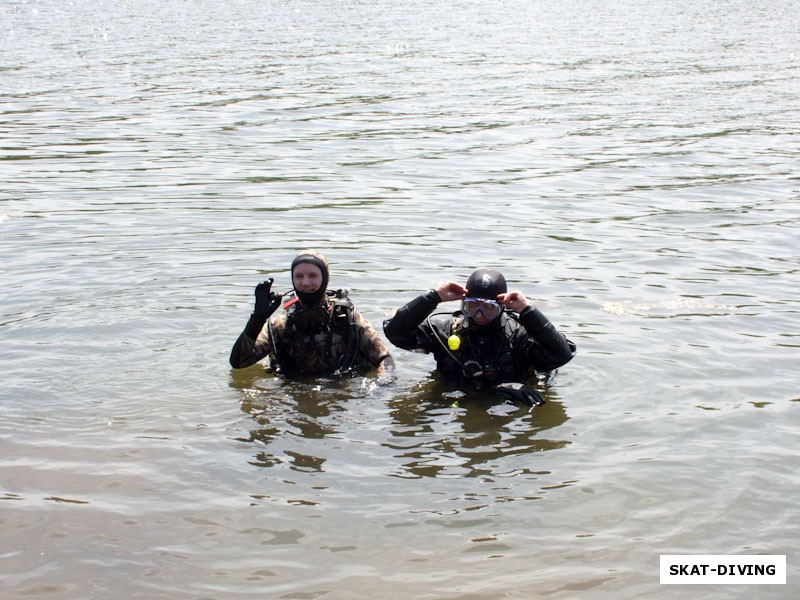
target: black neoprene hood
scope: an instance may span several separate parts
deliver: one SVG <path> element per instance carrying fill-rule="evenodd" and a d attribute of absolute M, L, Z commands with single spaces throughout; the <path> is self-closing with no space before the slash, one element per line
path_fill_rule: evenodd
<path fill-rule="evenodd" d="M 295 257 L 291 265 L 292 281 L 295 268 L 300 264 L 311 264 L 316 266 L 320 269 L 322 276 L 322 281 L 321 285 L 316 291 L 309 293 L 300 292 L 295 287 L 295 292 L 300 299 L 302 303 L 308 305 L 319 304 L 325 295 L 329 280 L 329 275 L 328 262 L 324 255 L 318 252 L 310 251 L 306 251 L 299 254 Z"/>
<path fill-rule="evenodd" d="M 507 293 L 507 284 L 503 275 L 497 270 L 485 268 L 481 268 L 474 271 L 468 279 L 465 287 L 467 288 L 469 297 L 488 299 L 496 301 L 497 295 Z"/>

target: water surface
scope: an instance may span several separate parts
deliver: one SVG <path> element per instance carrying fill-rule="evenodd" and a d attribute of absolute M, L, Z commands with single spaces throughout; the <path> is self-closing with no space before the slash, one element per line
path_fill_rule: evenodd
<path fill-rule="evenodd" d="M 800 12 L 793 2 L 596 2 L 348 2 L 314 1 L 61 2 L 34 0 L 0 3 L 0 407 L 1 590 L 3 598 L 409 598 L 420 599 L 697 597 L 698 588 L 658 585 L 660 554 L 787 554 L 787 586 L 704 586 L 706 598 L 794 598 L 798 589 L 797 375 L 800 187 L 797 176 Z M 290 258 L 307 246 L 324 250 L 332 264 L 334 286 L 347 288 L 362 313 L 376 325 L 417 294 L 486 265 L 497 267 L 579 346 L 578 356 L 542 391 L 549 403 L 534 412 L 453 395 L 434 380 L 431 357 L 394 350 L 399 378 L 389 387 L 370 379 L 281 382 L 259 366 L 232 372 L 226 358 L 251 309 L 253 287 L 268 274 L 287 290 Z"/>

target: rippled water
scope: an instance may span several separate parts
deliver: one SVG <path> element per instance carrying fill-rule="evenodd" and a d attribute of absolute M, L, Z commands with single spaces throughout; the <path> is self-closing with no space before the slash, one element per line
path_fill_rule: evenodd
<path fill-rule="evenodd" d="M 793 2 L 519 2 L 146 1 L 0 2 L 0 441 L 0 595 L 4 598 L 408 598 L 423 599 L 696 597 L 700 588 L 658 585 L 659 554 L 787 554 L 787 586 L 703 586 L 705 598 L 791 598 L 798 594 L 797 376 L 800 184 L 797 174 L 800 110 L 800 11 Z M 578 344 L 579 352 L 543 393 L 549 402 L 535 413 L 470 398 L 457 400 L 431 378 L 432 358 L 394 350 L 400 373 L 394 385 L 380 388 L 373 380 L 279 382 L 259 367 L 231 372 L 226 358 L 250 311 L 253 287 L 267 272 L 288 289 L 289 260 L 303 247 L 320 247 L 332 262 L 334 287 L 347 287 L 362 312 L 377 325 L 398 306 L 442 280 L 463 280 L 476 265 L 496 266 Z"/>

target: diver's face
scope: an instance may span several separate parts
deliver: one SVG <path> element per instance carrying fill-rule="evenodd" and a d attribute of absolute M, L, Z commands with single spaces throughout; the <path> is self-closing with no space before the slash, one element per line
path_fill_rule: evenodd
<path fill-rule="evenodd" d="M 315 265 L 307 263 L 300 263 L 294 270 L 292 274 L 293 285 L 296 291 L 304 293 L 312 293 L 318 290 L 322 284 L 322 271 Z"/>
<path fill-rule="evenodd" d="M 492 321 L 486 317 L 483 312 L 479 311 L 476 314 L 470 317 L 471 321 L 477 325 L 481 326 L 489 324 Z"/>

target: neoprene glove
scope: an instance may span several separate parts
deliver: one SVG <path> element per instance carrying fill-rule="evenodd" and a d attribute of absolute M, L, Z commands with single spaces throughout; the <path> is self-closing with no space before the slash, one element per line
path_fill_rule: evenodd
<path fill-rule="evenodd" d="M 531 388 L 516 382 L 510 382 L 497 385 L 491 390 L 495 393 L 511 399 L 530 407 L 534 407 L 544 405 L 545 401 L 540 394 Z"/>
<path fill-rule="evenodd" d="M 269 279 L 257 285 L 255 289 L 255 303 L 254 314 L 268 317 L 277 310 L 281 303 L 281 296 L 271 291 L 271 287 L 274 279 L 270 278 Z"/>
<path fill-rule="evenodd" d="M 280 305 L 282 300 L 281 296 L 270 291 L 274 279 L 270 278 L 267 280 L 257 285 L 255 289 L 255 307 L 244 329 L 244 333 L 251 338 L 256 339 L 270 315 L 275 312 Z"/>

